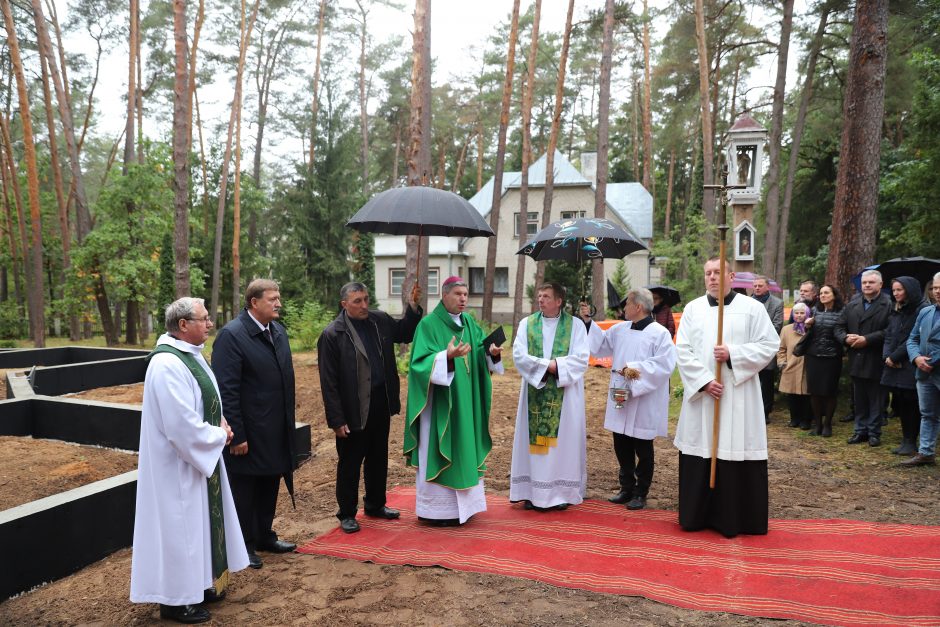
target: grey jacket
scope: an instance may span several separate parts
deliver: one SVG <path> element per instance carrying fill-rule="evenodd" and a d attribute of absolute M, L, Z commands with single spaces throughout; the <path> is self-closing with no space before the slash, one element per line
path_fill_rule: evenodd
<path fill-rule="evenodd" d="M 769 293 L 768 298 L 763 304 L 778 335 L 780 334 L 783 324 L 783 301 Z M 776 360 L 774 358 L 763 370 L 777 370 Z"/>

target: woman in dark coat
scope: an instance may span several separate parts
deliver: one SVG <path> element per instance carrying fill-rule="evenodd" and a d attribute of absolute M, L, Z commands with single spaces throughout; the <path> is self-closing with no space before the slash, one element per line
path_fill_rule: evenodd
<path fill-rule="evenodd" d="M 920 415 L 915 380 L 915 368 L 908 358 L 906 343 L 920 309 L 929 305 L 924 300 L 918 281 L 912 277 L 902 276 L 892 280 L 892 294 L 894 301 L 894 308 L 890 314 L 884 342 L 883 355 L 885 365 L 880 383 L 891 392 L 896 412 L 900 418 L 902 430 L 902 444 L 891 452 L 902 455 L 912 455 L 917 452 L 917 438 L 919 433 Z"/>
<path fill-rule="evenodd" d="M 814 419 L 810 434 L 830 437 L 832 433 L 832 421 L 837 402 L 839 379 L 841 374 L 843 350 L 842 345 L 836 340 L 834 332 L 843 306 L 841 295 L 835 286 L 827 284 L 820 288 L 818 306 L 813 317 L 807 320 L 806 325 L 810 330 L 806 335 L 804 351 L 805 357 L 805 368 L 808 392 L 810 396 Z"/>

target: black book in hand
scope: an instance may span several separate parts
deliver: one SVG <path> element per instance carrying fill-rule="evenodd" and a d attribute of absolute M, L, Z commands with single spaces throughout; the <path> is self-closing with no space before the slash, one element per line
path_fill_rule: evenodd
<path fill-rule="evenodd" d="M 489 347 L 493 344 L 500 346 L 506 342 L 506 336 L 502 326 L 497 326 L 495 330 L 486 337 L 483 341 L 483 346 L 485 350 L 489 350 Z"/>

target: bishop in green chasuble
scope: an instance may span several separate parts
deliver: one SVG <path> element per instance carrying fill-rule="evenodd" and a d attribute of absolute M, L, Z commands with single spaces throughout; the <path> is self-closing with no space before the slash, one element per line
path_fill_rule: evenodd
<path fill-rule="evenodd" d="M 431 520 L 464 522 L 474 514 L 485 510 L 483 479 L 486 459 L 492 447 L 489 431 L 489 414 L 491 403 L 490 371 L 503 372 L 502 363 L 483 346 L 484 333 L 473 318 L 464 313 L 468 291 L 465 283 L 456 276 L 444 282 L 442 302 L 419 323 L 412 346 L 403 450 L 408 465 L 416 468 L 416 512 L 419 517 Z M 453 353 L 448 360 L 449 346 Z"/>

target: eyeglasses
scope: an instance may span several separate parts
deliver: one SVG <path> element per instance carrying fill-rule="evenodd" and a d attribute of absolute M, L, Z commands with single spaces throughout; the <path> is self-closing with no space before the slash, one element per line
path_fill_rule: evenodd
<path fill-rule="evenodd" d="M 187 320 L 195 322 L 200 322 L 207 323 L 210 321 L 210 317 L 207 315 L 208 316 L 197 318 L 189 318 L 191 317 L 184 318 Z"/>

